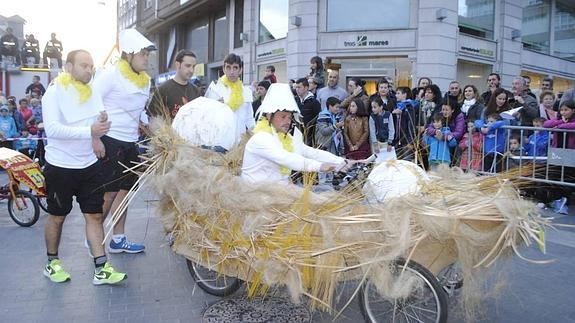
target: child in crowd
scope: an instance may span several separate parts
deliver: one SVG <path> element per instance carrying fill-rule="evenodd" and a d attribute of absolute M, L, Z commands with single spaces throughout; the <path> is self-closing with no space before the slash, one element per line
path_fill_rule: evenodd
<path fill-rule="evenodd" d="M 483 158 L 482 154 L 483 142 L 483 137 L 481 133 L 477 131 L 473 120 L 467 123 L 467 130 L 459 144 L 459 146 L 462 152 L 461 157 L 460 167 L 465 170 L 470 170 L 481 171 L 483 167 L 482 166 Z"/>
<path fill-rule="evenodd" d="M 560 106 L 558 119 L 548 120 L 544 122 L 544 128 L 567 129 L 575 129 L 575 101 L 571 100 L 565 102 Z M 552 148 L 575 149 L 575 133 L 570 133 L 558 131 L 553 133 Z M 556 191 L 562 197 L 554 201 L 553 204 L 554 211 L 561 214 L 568 214 L 569 197 L 572 193 L 574 189 L 562 186 Z M 575 173 L 575 169 L 572 167 L 565 167 L 561 168 L 557 167 L 551 173 L 552 179 L 557 180 L 561 180 L 561 172 L 563 172 L 563 176 L 565 180 L 572 181 Z"/>
<path fill-rule="evenodd" d="M 12 148 L 12 143 L 5 139 L 13 138 L 17 136 L 17 127 L 14 118 L 9 114 L 9 110 L 8 106 L 4 105 L 0 107 L 0 147 Z"/>
<path fill-rule="evenodd" d="M 418 110 L 419 106 L 417 101 L 411 99 L 411 90 L 407 87 L 398 87 L 396 93 L 397 102 L 396 107 L 392 112 L 396 120 L 394 125 L 395 131 L 395 141 L 396 152 L 398 159 L 402 159 L 412 161 L 414 160 L 414 149 L 413 144 L 417 134 L 416 121 L 417 123 Z"/>
<path fill-rule="evenodd" d="M 483 141 L 484 145 L 483 149 L 484 153 L 483 166 L 483 170 L 487 172 L 501 172 L 501 163 L 502 155 L 505 151 L 506 135 L 506 131 L 500 128 L 507 123 L 502 120 L 501 116 L 497 113 L 492 113 L 487 116 L 487 123 L 483 124 L 481 128 L 481 132 L 483 135 Z"/>
<path fill-rule="evenodd" d="M 439 165 L 445 165 L 449 167 L 451 160 L 450 148 L 456 147 L 457 143 L 448 127 L 445 127 L 444 119 L 442 114 L 436 113 L 432 118 L 432 124 L 436 132 L 434 136 L 431 136 L 426 133 L 423 139 L 424 143 L 429 147 L 429 157 L 428 157 L 430 169 L 434 171 L 438 169 Z"/>
<path fill-rule="evenodd" d="M 317 144 L 319 149 L 325 150 L 338 156 L 343 156 L 343 145 L 342 130 L 344 125 L 344 121 L 339 113 L 340 105 L 341 101 L 335 97 L 330 97 L 326 100 L 326 104 L 329 110 L 319 112 L 315 132 L 315 141 Z"/>
<path fill-rule="evenodd" d="M 512 157 L 517 156 L 521 157 L 526 155 L 521 144 L 521 138 L 517 135 L 513 135 L 509 137 L 509 141 L 508 150 L 504 153 L 505 161 L 504 165 L 507 170 L 520 166 L 520 160 Z"/>
<path fill-rule="evenodd" d="M 315 56 L 310 59 L 310 70 L 311 70 L 308 76 L 314 79 L 316 86 L 317 84 L 317 89 L 324 87 L 325 81 L 325 75 L 323 63 L 322 59 L 318 56 Z"/>
<path fill-rule="evenodd" d="M 369 123 L 367 110 L 362 100 L 357 98 L 350 102 L 348 109 L 348 113 L 345 119 L 344 128 L 343 132 L 346 146 L 346 158 L 357 160 L 365 159 L 371 155 L 371 148 L 369 142 Z"/>
<path fill-rule="evenodd" d="M 533 157 L 540 157 L 547 156 L 548 145 L 549 139 L 549 131 L 536 131 L 531 135 L 530 135 L 527 141 L 524 145 L 525 155 Z M 542 128 L 544 123 L 545 119 L 539 117 L 533 118 L 533 126 L 537 128 Z"/>
<path fill-rule="evenodd" d="M 271 65 L 270 65 L 266 67 L 264 79 L 270 81 L 270 83 L 277 83 L 277 78 L 275 74 L 275 66 Z"/>
<path fill-rule="evenodd" d="M 22 129 L 20 133 L 21 133 L 20 137 L 14 141 L 14 150 L 18 151 L 22 153 L 31 158 L 33 158 L 37 145 L 37 140 L 34 139 L 37 137 L 29 133 L 28 129 Z"/>
<path fill-rule="evenodd" d="M 391 112 L 383 109 L 384 104 L 382 98 L 378 96 L 371 101 L 371 107 L 372 113 L 369 119 L 369 136 L 371 147 L 373 153 L 379 153 L 381 148 L 383 148 L 388 152 L 392 151 L 395 135 L 395 131 L 393 119 Z"/>

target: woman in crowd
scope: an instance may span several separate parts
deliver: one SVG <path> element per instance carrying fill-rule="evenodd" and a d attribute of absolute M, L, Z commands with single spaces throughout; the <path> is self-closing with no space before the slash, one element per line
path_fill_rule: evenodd
<path fill-rule="evenodd" d="M 315 56 L 310 59 L 310 68 L 311 70 L 308 76 L 314 79 L 316 86 L 317 84 L 317 89 L 324 87 L 325 81 L 325 73 L 322 59 L 318 56 Z"/>
<path fill-rule="evenodd" d="M 461 111 L 464 113 L 466 122 L 473 121 L 480 119 L 482 114 L 485 107 L 482 103 L 481 97 L 479 93 L 477 88 L 473 85 L 466 85 L 463 90 L 464 96 L 464 100 L 461 106 Z"/>
<path fill-rule="evenodd" d="M 369 125 L 368 114 L 365 105 L 361 99 L 356 98 L 350 103 L 344 125 L 345 153 L 347 158 L 356 160 L 365 159 L 371 155 L 371 149 L 368 138 L 369 138 Z"/>
<path fill-rule="evenodd" d="M 441 92 L 438 86 L 434 84 L 432 84 L 425 87 L 424 98 L 421 104 L 419 116 L 418 125 L 420 133 L 423 133 L 425 127 L 431 123 L 432 116 L 436 114 L 441 112 L 442 107 L 441 102 L 442 98 L 441 96 Z"/>
<path fill-rule="evenodd" d="M 486 122 L 486 117 L 494 113 L 500 114 L 511 109 L 508 102 L 509 97 L 508 96 L 508 92 L 502 88 L 497 88 L 493 93 L 488 103 L 481 116 L 481 118 L 475 121 L 477 128 L 481 128 Z"/>
<path fill-rule="evenodd" d="M 540 105 L 539 109 L 540 113 L 540 117 L 544 119 L 549 120 L 557 119 L 557 113 L 554 109 L 555 97 L 554 93 L 550 91 L 545 91 L 540 94 Z"/>
<path fill-rule="evenodd" d="M 341 103 L 341 108 L 347 110 L 348 110 L 351 102 L 356 99 L 360 99 L 363 103 L 365 107 L 370 107 L 369 102 L 370 104 L 369 98 L 367 94 L 364 89 L 365 81 L 356 77 L 352 77 L 349 81 L 347 86 L 349 95 Z"/>
<path fill-rule="evenodd" d="M 421 94 L 421 90 L 425 89 L 429 85 L 433 84 L 430 78 L 428 77 L 420 77 L 418 81 L 417 87 L 413 88 L 412 93 L 412 97 L 416 100 L 423 100 L 424 98 L 422 92 Z"/>

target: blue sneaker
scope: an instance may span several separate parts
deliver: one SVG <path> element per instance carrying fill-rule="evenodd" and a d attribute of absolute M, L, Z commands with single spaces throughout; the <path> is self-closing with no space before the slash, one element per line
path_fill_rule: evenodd
<path fill-rule="evenodd" d="M 555 213 L 566 214 L 567 212 L 565 211 L 566 209 L 567 198 L 565 197 L 560 198 L 560 199 L 553 201 L 553 210 Z"/>
<path fill-rule="evenodd" d="M 121 241 L 117 243 L 112 239 L 110 242 L 108 250 L 111 253 L 120 253 L 124 252 L 129 253 L 139 253 L 144 251 L 146 246 L 142 245 L 133 243 L 129 241 L 128 241 L 126 237 L 123 237 Z"/>

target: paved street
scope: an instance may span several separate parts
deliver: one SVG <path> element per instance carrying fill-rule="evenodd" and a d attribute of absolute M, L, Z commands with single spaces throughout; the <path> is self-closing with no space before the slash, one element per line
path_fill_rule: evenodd
<path fill-rule="evenodd" d="M 6 201 L 0 202 L 0 278 L 0 322 L 201 322 L 204 310 L 220 299 L 206 294 L 194 285 L 183 258 L 171 252 L 165 241 L 159 220 L 155 216 L 153 195 L 149 192 L 141 195 L 131 209 L 128 224 L 128 233 L 132 240 L 145 243 L 147 248 L 145 254 L 131 255 L 111 255 L 110 259 L 116 268 L 129 274 L 128 280 L 120 286 L 93 286 L 91 282 L 93 263 L 83 246 L 84 232 L 84 220 L 76 207 L 65 223 L 60 252 L 60 256 L 72 276 L 72 281 L 64 284 L 53 284 L 41 274 L 46 260 L 43 233 L 45 213 L 32 228 L 22 228 L 13 223 L 7 212 Z M 486 305 L 482 322 L 575 322 L 575 308 L 572 304 L 575 288 L 572 277 L 575 272 L 575 229 L 560 228 L 555 232 L 548 232 L 547 258 L 556 259 L 554 263 L 546 265 L 533 265 L 516 258 L 501 264 L 500 268 L 507 273 L 507 284 L 497 298 L 490 298 Z M 355 300 L 337 322 L 361 322 L 362 318 Z M 326 314 L 313 313 L 313 322 L 330 322 L 334 318 Z M 575 224 L 575 215 L 557 217 L 556 223 Z M 461 322 L 461 316 L 450 307 L 449 322 Z M 542 259 L 536 249 L 526 249 L 525 256 Z M 241 289 L 232 297 L 241 297 L 245 294 Z"/>

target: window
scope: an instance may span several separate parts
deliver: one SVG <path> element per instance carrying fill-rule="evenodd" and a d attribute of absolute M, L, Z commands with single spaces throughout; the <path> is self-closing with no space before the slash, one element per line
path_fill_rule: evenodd
<path fill-rule="evenodd" d="M 545 53 L 549 53 L 550 41 L 550 24 L 551 0 L 523 0 L 523 11 L 522 36 L 523 48 Z"/>
<path fill-rule="evenodd" d="M 458 60 L 457 65 L 457 75 L 456 80 L 459 81 L 462 88 L 466 85 L 472 85 L 476 86 L 480 94 L 481 93 L 488 89 L 487 88 L 487 80 L 488 76 L 492 71 L 492 66 L 464 60 Z"/>
<path fill-rule="evenodd" d="M 237 0 L 235 1 L 234 22 L 234 48 L 242 47 L 243 46 L 243 42 L 240 38 L 240 34 L 243 33 L 243 14 L 244 0 Z"/>
<path fill-rule="evenodd" d="M 145 9 L 151 8 L 152 6 L 152 2 L 154 1 L 150 0 L 146 0 L 145 3 Z"/>
<path fill-rule="evenodd" d="M 214 54 L 213 61 L 223 60 L 229 51 L 229 42 L 228 21 L 224 10 L 224 12 L 216 16 L 214 20 Z"/>
<path fill-rule="evenodd" d="M 289 4 L 288 0 L 260 0 L 259 25 L 259 33 L 258 42 L 264 42 L 284 38 L 287 36 L 288 28 L 288 14 Z"/>
<path fill-rule="evenodd" d="M 136 11 L 137 4 L 136 0 L 121 0 L 119 7 L 119 12 L 118 14 L 119 18 L 120 30 L 122 30 L 131 27 L 135 24 L 136 20 L 136 16 L 137 10 Z"/>
<path fill-rule="evenodd" d="M 459 32 L 488 39 L 493 39 L 494 21 L 494 0 L 459 0 L 458 4 L 459 26 Z"/>
<path fill-rule="evenodd" d="M 198 62 L 208 62 L 209 36 L 209 28 L 208 19 L 204 19 L 203 21 L 200 21 L 193 25 L 189 26 L 186 36 L 186 48 L 190 49 L 196 53 Z"/>
<path fill-rule="evenodd" d="M 263 80 L 263 79 L 265 75 L 266 67 L 272 65 L 275 67 L 275 74 L 278 82 L 286 82 L 286 84 L 288 80 L 287 75 L 287 62 L 285 61 L 278 61 L 280 62 L 263 63 L 265 64 L 258 65 L 258 80 Z"/>
<path fill-rule="evenodd" d="M 400 0 L 389 0 L 385 1 L 377 0 L 351 1 L 347 0 L 328 0 L 327 9 L 327 31 L 367 30 L 392 29 L 409 28 L 410 1 Z"/>
<path fill-rule="evenodd" d="M 559 57 L 574 61 L 575 61 L 575 4 L 570 0 L 556 0 L 556 11 L 554 15 L 554 24 L 553 28 L 554 36 L 554 43 L 553 54 Z"/>

